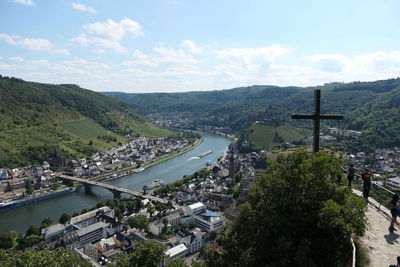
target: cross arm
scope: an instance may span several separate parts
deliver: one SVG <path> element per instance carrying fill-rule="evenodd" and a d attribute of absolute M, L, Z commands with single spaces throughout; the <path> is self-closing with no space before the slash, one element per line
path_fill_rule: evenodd
<path fill-rule="evenodd" d="M 297 115 L 292 115 L 292 119 L 324 119 L 339 120 L 343 119 L 343 116 L 341 115 L 318 115 L 320 116 L 305 114 L 295 114 Z"/>

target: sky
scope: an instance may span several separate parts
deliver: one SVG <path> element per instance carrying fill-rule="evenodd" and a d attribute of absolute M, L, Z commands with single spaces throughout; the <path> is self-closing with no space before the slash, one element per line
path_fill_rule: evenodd
<path fill-rule="evenodd" d="M 239 0 L 33 0 L 0 0 L 0 74 L 37 82 L 60 84 L 75 84 L 94 91 L 115 91 L 136 93 L 216 90 L 253 85 L 306 86 L 319 85 L 330 82 L 369 81 L 400 77 L 400 0 L 394 0 Z"/>

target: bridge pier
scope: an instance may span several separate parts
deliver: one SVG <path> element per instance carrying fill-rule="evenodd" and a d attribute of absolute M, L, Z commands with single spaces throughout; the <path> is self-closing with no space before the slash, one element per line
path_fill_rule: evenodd
<path fill-rule="evenodd" d="M 121 196 L 121 192 L 116 190 L 113 190 L 112 192 L 114 196 L 114 199 L 119 198 L 120 200 Z"/>
<path fill-rule="evenodd" d="M 84 184 L 85 189 L 85 193 L 87 194 L 91 194 L 92 192 L 92 186 L 88 184 Z"/>

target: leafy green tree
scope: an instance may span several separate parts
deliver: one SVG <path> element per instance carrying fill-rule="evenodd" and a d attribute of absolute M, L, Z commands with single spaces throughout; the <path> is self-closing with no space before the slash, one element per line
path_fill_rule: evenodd
<path fill-rule="evenodd" d="M 144 215 L 140 214 L 140 215 L 129 217 L 127 221 L 130 227 L 134 228 L 143 229 L 143 230 L 147 229 L 149 223 L 148 218 Z"/>
<path fill-rule="evenodd" d="M 44 217 L 41 223 L 40 228 L 41 229 L 46 228 L 51 225 L 53 224 L 53 218 L 51 216 L 48 216 Z"/>
<path fill-rule="evenodd" d="M 14 241 L 15 239 L 18 235 L 18 233 L 14 231 L 9 231 L 0 235 L 0 249 L 8 249 L 13 247 L 14 245 Z"/>
<path fill-rule="evenodd" d="M 150 240 L 143 242 L 136 242 L 136 251 L 130 255 L 122 254 L 118 256 L 115 264 L 108 264 L 107 267 L 158 267 L 163 260 L 165 247 L 161 244 L 154 240 Z"/>
<path fill-rule="evenodd" d="M 166 265 L 168 267 L 188 267 L 188 266 L 182 258 L 177 258 L 172 261 L 168 261 Z"/>
<path fill-rule="evenodd" d="M 30 235 L 28 236 L 21 236 L 17 238 L 18 246 L 18 248 L 23 249 L 27 248 L 39 243 L 43 240 L 41 236 L 37 235 Z"/>
<path fill-rule="evenodd" d="M 25 182 L 25 191 L 26 189 L 25 193 L 29 195 L 32 194 L 33 190 L 33 183 L 31 179 L 26 179 Z"/>
<path fill-rule="evenodd" d="M 76 254 L 74 252 L 63 249 L 51 250 L 39 250 L 27 249 L 22 251 L 15 251 L 11 250 L 7 251 L 0 250 L 0 260 L 1 266 L 8 267 L 20 267 L 24 266 L 35 267 L 55 267 L 53 266 L 62 267 L 88 267 L 92 266 L 89 262 L 81 258 Z"/>
<path fill-rule="evenodd" d="M 366 220 L 363 201 L 352 193 L 350 189 L 335 184 L 337 177 L 341 175 L 340 162 L 334 155 L 322 152 L 309 156 L 304 150 L 286 155 L 279 155 L 275 162 L 270 162 L 267 171 L 252 187 L 248 196 L 248 202 L 241 206 L 239 215 L 233 224 L 224 231 L 219 237 L 217 243 L 218 251 L 215 247 L 206 249 L 203 254 L 208 266 L 334 266 L 347 266 L 352 259 L 352 248 L 350 240 L 352 234 L 363 235 Z"/>
<path fill-rule="evenodd" d="M 152 216 L 156 210 L 157 209 L 153 206 L 150 206 L 147 210 L 147 211 L 150 215 L 151 218 Z"/>
<path fill-rule="evenodd" d="M 68 222 L 71 218 L 71 215 L 67 214 L 68 213 L 64 213 L 60 216 L 59 221 L 59 223 L 64 224 Z"/>
<path fill-rule="evenodd" d="M 40 236 L 41 234 L 39 227 L 38 227 L 34 225 L 30 225 L 28 229 L 27 230 L 25 235 L 27 236 L 34 235 Z"/>

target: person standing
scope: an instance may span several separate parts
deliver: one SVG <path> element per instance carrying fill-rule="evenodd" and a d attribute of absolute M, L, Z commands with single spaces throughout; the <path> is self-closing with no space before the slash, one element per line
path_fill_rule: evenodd
<path fill-rule="evenodd" d="M 398 201 L 399 199 L 399 195 L 395 194 L 396 195 L 393 195 L 392 199 L 389 204 L 389 209 L 392 217 L 389 229 L 390 232 L 395 231 L 394 225 L 397 221 L 397 217 L 399 216 L 399 211 L 398 209 L 399 205 Z"/>
<path fill-rule="evenodd" d="M 371 186 L 371 182 L 373 174 L 372 173 L 367 167 L 362 174 L 363 184 L 363 197 L 364 197 L 367 202 L 368 200 L 369 193 Z"/>
<path fill-rule="evenodd" d="M 348 182 L 348 186 L 351 187 L 351 184 L 354 178 L 355 174 L 355 170 L 352 163 L 351 165 L 350 163 L 350 166 L 348 170 L 348 174 L 347 176 Z"/>

